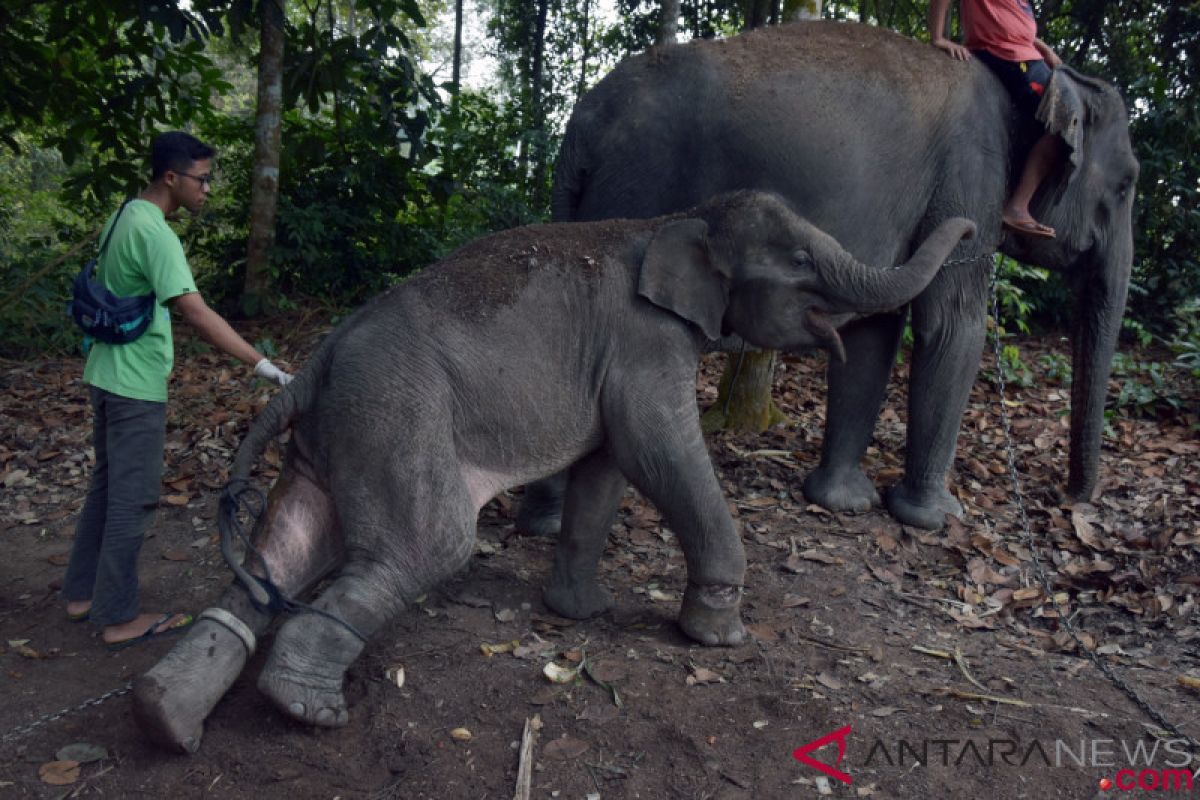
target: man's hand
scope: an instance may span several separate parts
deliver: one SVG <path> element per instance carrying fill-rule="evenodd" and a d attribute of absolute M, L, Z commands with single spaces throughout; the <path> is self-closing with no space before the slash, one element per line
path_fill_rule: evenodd
<path fill-rule="evenodd" d="M 957 60 L 964 61 L 969 61 L 972 57 L 970 51 L 963 46 L 943 37 L 940 37 L 935 39 L 931 40 L 931 44 L 938 49 L 946 53 L 951 57 Z"/>
<path fill-rule="evenodd" d="M 255 364 L 254 373 L 258 376 L 276 382 L 280 387 L 285 386 L 294 379 L 292 375 L 280 369 L 268 359 L 264 358 Z"/>

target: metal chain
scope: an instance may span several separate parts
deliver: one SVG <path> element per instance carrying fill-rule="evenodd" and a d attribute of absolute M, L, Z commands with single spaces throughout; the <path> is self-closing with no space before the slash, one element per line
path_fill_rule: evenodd
<path fill-rule="evenodd" d="M 83 702 L 75 706 L 66 708 L 58 712 L 47 715 L 23 726 L 17 728 L 0 737 L 0 743 L 4 743 L 24 736 L 44 725 L 62 718 L 72 713 L 84 710 L 90 707 L 99 705 L 108 700 L 126 694 L 132 690 L 132 681 L 121 687 L 110 691 L 100 696 Z"/>
<path fill-rule="evenodd" d="M 1022 538 L 1031 555 L 1035 573 L 1043 591 L 1052 602 L 1062 624 L 1078 648 L 1106 678 L 1167 733 L 1188 743 L 1194 753 L 1200 753 L 1200 744 L 1193 738 L 1183 733 L 1148 702 L 1092 650 L 1086 647 L 1064 604 L 1058 599 L 1042 563 L 1032 531 L 1016 463 L 1016 451 L 1006 404 L 1006 392 L 999 325 L 999 304 L 997 288 L 999 269 L 998 259 L 993 258 L 990 285 L 993 325 L 993 343 L 1003 431 L 1013 495 L 1019 512 Z"/>

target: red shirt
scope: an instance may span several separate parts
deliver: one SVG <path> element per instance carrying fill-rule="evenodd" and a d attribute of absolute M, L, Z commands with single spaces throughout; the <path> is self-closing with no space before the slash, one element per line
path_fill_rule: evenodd
<path fill-rule="evenodd" d="M 1042 55 L 1033 45 L 1037 32 L 1037 26 L 1030 3 L 1026 0 L 961 0 L 961 14 L 967 48 L 973 50 L 985 50 L 1000 58 L 1010 61 L 1026 61 L 1042 59 Z"/>

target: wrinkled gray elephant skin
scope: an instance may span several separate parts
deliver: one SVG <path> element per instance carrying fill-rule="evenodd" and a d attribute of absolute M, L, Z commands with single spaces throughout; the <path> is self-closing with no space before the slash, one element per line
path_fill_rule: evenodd
<path fill-rule="evenodd" d="M 964 215 L 980 224 L 979 236 L 959 248 L 951 259 L 981 258 L 944 269 L 910 307 L 915 340 L 911 371 L 905 475 L 888 493 L 888 508 L 899 521 L 925 528 L 941 528 L 945 513 L 961 514 L 961 506 L 946 486 L 960 424 L 984 347 L 991 253 L 1001 240 L 1001 208 L 1040 124 L 1019 128 L 1007 91 L 980 61 L 957 62 L 929 45 L 878 28 L 835 22 L 803 22 L 761 29 L 727 39 L 657 47 L 622 62 L 578 103 L 569 122 L 556 169 L 553 208 L 555 221 L 657 216 L 693 206 L 717 192 L 762 188 L 783 194 L 799 212 L 867 264 L 900 261 L 941 219 Z M 1000 249 L 1016 258 L 1063 273 L 1075 296 L 1069 495 L 1089 498 L 1097 483 L 1106 386 L 1122 318 L 1132 261 L 1132 201 L 1138 166 L 1131 147 L 1125 105 L 1112 87 L 1063 67 L 1055 72 L 1038 114 L 1064 140 L 1062 163 L 1033 199 L 1033 216 L 1059 231 L 1055 241 L 1006 239 Z M 872 438 L 904 319 L 891 313 L 854 323 L 841 332 L 849 358 L 831 364 L 822 460 L 803 485 L 807 498 L 835 511 L 867 510 L 881 499 L 859 464 Z M 551 533 L 557 528 L 558 500 L 553 486 L 531 487 L 517 524 L 530 532 Z"/>
<path fill-rule="evenodd" d="M 540 226 L 509 231 L 475 242 L 366 305 L 333 331 L 294 380 L 265 407 L 239 449 L 230 477 L 244 480 L 269 440 L 291 425 L 293 432 L 284 467 L 255 530 L 255 544 L 278 587 L 290 597 L 307 591 L 333 570 L 332 580 L 312 604 L 323 614 L 301 613 L 282 622 L 257 684 L 283 713 L 320 727 L 346 724 L 343 675 L 370 636 L 435 584 L 461 567 L 473 551 L 478 511 L 507 488 L 569 468 L 564 523 L 544 601 L 558 613 L 581 619 L 604 611 L 611 599 L 597 580 L 597 564 L 628 481 L 654 503 L 679 537 L 687 564 L 687 585 L 678 621 L 686 635 L 707 645 L 737 645 L 746 635 L 739 615 L 745 557 L 702 438 L 694 391 L 699 356 L 706 342 L 730 331 L 763 348 L 838 347 L 833 327 L 857 315 L 901 306 L 924 287 L 973 223 L 958 218 L 938 227 L 902 269 L 880 270 L 863 266 L 774 195 L 746 192 L 718 198 L 684 215 L 648 220 Z M 205 718 L 238 675 L 270 621 L 236 584 L 134 688 L 135 715 L 149 738 L 168 748 L 193 752 L 199 745 Z"/>

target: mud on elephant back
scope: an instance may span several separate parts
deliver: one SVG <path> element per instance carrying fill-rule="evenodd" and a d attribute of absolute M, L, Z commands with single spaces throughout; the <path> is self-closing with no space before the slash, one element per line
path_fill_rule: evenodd
<path fill-rule="evenodd" d="M 366 305 L 331 332 L 302 371 L 264 409 L 238 450 L 231 481 L 244 483 L 269 439 L 292 426 L 285 465 L 254 531 L 252 554 L 244 564 L 251 592 L 264 588 L 266 570 L 282 596 L 297 597 L 331 577 L 312 607 L 282 621 L 257 684 L 280 711 L 309 724 L 338 727 L 348 721 L 343 675 L 370 637 L 419 596 L 463 565 L 473 552 L 478 510 L 501 490 L 565 469 L 569 472 L 563 527 L 544 599 L 558 613 L 580 619 L 605 611 L 612 599 L 597 579 L 597 565 L 627 482 L 657 505 L 682 544 L 688 581 L 678 621 L 685 634 L 706 645 L 737 645 L 746 637 L 739 611 L 746 558 L 702 438 L 694 389 L 700 354 L 708 341 L 730 331 L 757 345 L 781 350 L 839 345 L 837 327 L 858 315 L 897 308 L 926 286 L 948 254 L 975 226 L 965 219 L 950 219 L 934 230 L 903 269 L 866 268 L 772 194 L 742 192 L 715 199 L 685 214 L 649 220 L 537 226 L 505 232 L 473 243 Z M 192 753 L 200 744 L 204 720 L 242 670 L 274 616 L 236 581 L 162 660 L 134 683 L 134 710 L 144 733 L 163 747 Z"/>
<path fill-rule="evenodd" d="M 954 252 L 953 260 L 910 305 L 915 345 L 911 365 L 905 474 L 887 494 L 887 508 L 901 522 L 935 530 L 963 509 L 947 485 L 960 423 L 985 345 L 991 255 L 995 250 L 1062 274 L 1074 294 L 1069 495 L 1087 499 L 1097 484 L 1106 387 L 1123 315 L 1132 261 L 1132 205 L 1138 166 L 1131 147 L 1126 108 L 1114 87 L 1064 67 L 1054 72 L 1035 121 L 1021 117 L 1000 81 L 977 59 L 956 62 L 927 44 L 872 26 L 824 21 L 771 26 L 728 38 L 659 46 L 622 62 L 579 101 L 568 124 L 555 175 L 553 211 L 556 221 L 657 216 L 690 207 L 716 192 L 765 188 L 785 196 L 799 212 L 867 264 L 900 262 L 943 219 L 960 215 L 977 221 L 980 234 Z M 822 461 L 803 483 L 806 497 L 832 510 L 861 512 L 883 502 L 861 467 L 894 363 L 904 319 L 888 314 L 852 323 L 842 333 L 848 360 L 831 363 Z M 1059 233 L 1054 241 L 1003 236 L 1000 211 L 1030 146 L 1047 129 L 1062 137 L 1064 157 L 1036 194 L 1030 210 Z M 558 528 L 559 492 L 553 484 L 532 487 L 518 521 L 529 532 L 551 533 Z"/>

